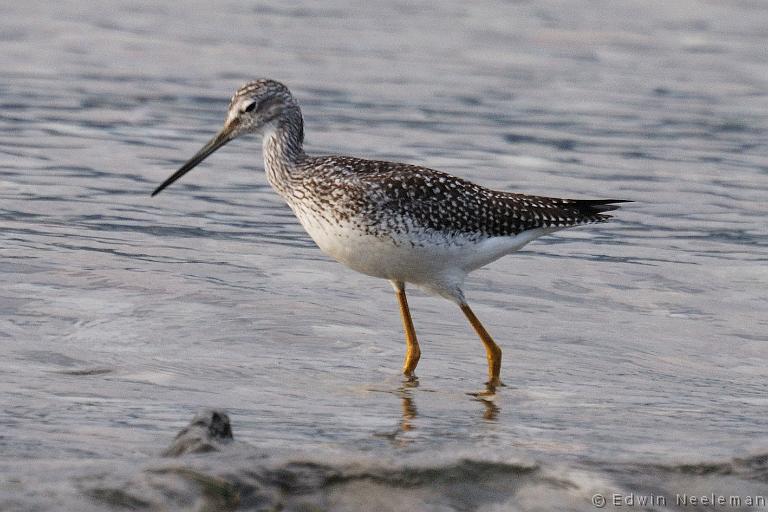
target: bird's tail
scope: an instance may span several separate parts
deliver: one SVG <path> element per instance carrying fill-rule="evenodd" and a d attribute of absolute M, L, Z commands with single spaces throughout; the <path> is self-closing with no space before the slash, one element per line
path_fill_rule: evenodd
<path fill-rule="evenodd" d="M 604 199 L 600 199 L 598 200 L 573 200 L 567 205 L 574 208 L 586 217 L 598 216 L 604 218 L 609 218 L 612 216 L 606 215 L 601 215 L 607 212 L 619 209 L 620 207 L 619 203 L 630 203 L 633 201 L 626 200 Z"/>

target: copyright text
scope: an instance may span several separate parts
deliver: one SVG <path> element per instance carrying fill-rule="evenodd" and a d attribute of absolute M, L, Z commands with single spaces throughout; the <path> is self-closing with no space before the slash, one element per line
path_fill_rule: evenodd
<path fill-rule="evenodd" d="M 677 507 L 692 506 L 703 506 L 729 508 L 752 507 L 761 507 L 766 508 L 767 498 L 761 495 L 748 495 L 744 496 L 719 494 L 697 495 L 683 493 L 671 495 L 643 494 L 599 493 L 592 496 L 591 500 L 594 507 L 599 508 L 614 507 L 612 508 L 636 507 L 640 508 L 673 506 Z"/>

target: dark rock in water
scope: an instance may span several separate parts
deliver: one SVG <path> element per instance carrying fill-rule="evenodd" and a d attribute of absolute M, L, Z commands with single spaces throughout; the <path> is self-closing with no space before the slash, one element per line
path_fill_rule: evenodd
<path fill-rule="evenodd" d="M 232 441 L 233 437 L 229 416 L 222 410 L 204 410 L 195 415 L 190 424 L 179 432 L 171 445 L 163 452 L 163 456 L 178 456 L 189 453 L 201 453 L 221 450 L 222 446 Z"/>

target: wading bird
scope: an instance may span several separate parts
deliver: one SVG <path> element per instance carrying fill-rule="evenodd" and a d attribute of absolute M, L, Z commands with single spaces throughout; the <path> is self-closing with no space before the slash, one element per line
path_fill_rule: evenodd
<path fill-rule="evenodd" d="M 342 156 L 310 156 L 303 149 L 304 132 L 303 119 L 298 103 L 287 87 L 275 80 L 261 79 L 245 84 L 232 97 L 223 128 L 206 145 L 153 192 L 154 196 L 187 173 L 215 151 L 239 136 L 252 133 L 262 135 L 267 180 L 293 211 L 303 227 L 323 252 L 358 272 L 389 280 L 396 293 L 405 334 L 406 348 L 403 375 L 412 380 L 421 353 L 406 297 L 406 282 L 457 303 L 486 349 L 490 389 L 500 385 L 501 350 L 477 318 L 465 299 L 462 286 L 468 273 L 519 249 L 536 238 L 564 228 L 608 220 L 606 212 L 617 209 L 621 200 L 578 200 L 535 196 L 491 190 L 443 172 L 415 165 Z"/>

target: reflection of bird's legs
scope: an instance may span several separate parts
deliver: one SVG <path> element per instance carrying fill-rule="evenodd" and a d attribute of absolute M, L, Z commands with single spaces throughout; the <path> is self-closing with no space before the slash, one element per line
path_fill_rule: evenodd
<path fill-rule="evenodd" d="M 485 408 L 483 415 L 483 419 L 487 421 L 493 421 L 497 420 L 498 414 L 500 412 L 500 408 L 495 404 L 493 400 L 485 399 L 479 399 L 479 401 L 482 401 Z"/>
<path fill-rule="evenodd" d="M 421 353 L 409 309 L 405 292 L 405 284 L 400 281 L 391 281 L 392 285 L 395 290 L 398 299 L 403 327 L 405 332 L 406 344 L 406 353 L 403 368 L 403 374 L 410 379 L 415 379 L 415 370 L 420 358 Z"/>
<path fill-rule="evenodd" d="M 411 421 L 417 417 L 417 410 L 414 401 L 409 391 L 405 391 L 401 394 L 402 404 L 402 412 L 401 431 L 406 432 L 412 430 L 412 426 Z"/>

